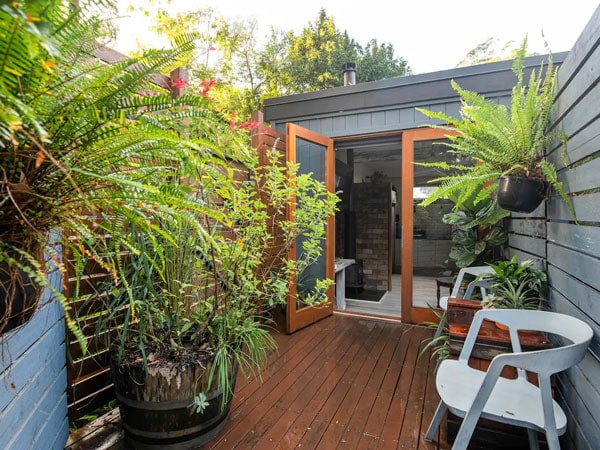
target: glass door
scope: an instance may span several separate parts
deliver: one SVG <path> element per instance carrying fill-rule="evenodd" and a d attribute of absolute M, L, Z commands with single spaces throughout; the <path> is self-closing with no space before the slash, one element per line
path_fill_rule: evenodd
<path fill-rule="evenodd" d="M 414 142 L 414 151 L 413 202 L 411 206 L 413 211 L 413 308 L 436 308 L 439 302 L 438 295 L 443 296 L 448 295 L 448 286 L 452 287 L 452 276 L 455 271 L 456 267 L 453 261 L 449 256 L 452 246 L 452 226 L 444 222 L 444 216 L 452 211 L 453 203 L 449 200 L 443 200 L 437 201 L 425 207 L 420 204 L 436 186 L 430 181 L 445 175 L 440 169 L 419 165 L 421 163 L 447 161 L 448 157 L 454 155 L 447 152 L 448 148 L 444 145 L 448 140 L 437 139 L 418 141 Z"/>
<path fill-rule="evenodd" d="M 451 203 L 437 202 L 425 208 L 418 205 L 432 187 L 429 181 L 442 175 L 432 169 L 413 164 L 417 162 L 430 162 L 444 160 L 448 157 L 447 147 L 435 142 L 444 142 L 450 131 L 438 129 L 424 128 L 403 131 L 402 144 L 403 169 L 402 180 L 402 209 L 401 213 L 402 233 L 402 322 L 417 323 L 435 320 L 435 316 L 431 311 L 430 306 L 437 306 L 437 289 L 439 285 L 441 295 L 447 295 L 443 290 L 453 268 L 449 255 L 451 244 L 451 227 L 443 223 L 442 216 L 452 208 Z"/>
<path fill-rule="evenodd" d="M 333 286 L 328 289 L 328 301 L 321 304 L 307 304 L 304 300 L 311 292 L 314 287 L 316 279 L 323 278 L 334 279 L 334 218 L 330 217 L 326 226 L 326 235 L 322 245 L 323 252 L 319 260 L 296 275 L 296 279 L 291 281 L 287 300 L 286 317 L 287 333 L 293 332 L 332 314 L 333 310 L 334 292 Z M 288 123 L 287 128 L 287 140 L 286 151 L 287 161 L 299 165 L 298 174 L 311 174 L 313 178 L 325 183 L 329 192 L 334 192 L 334 153 L 333 140 L 307 129 Z M 294 259 L 300 255 L 303 250 L 304 243 L 301 236 L 290 250 L 290 258 Z M 292 220 L 296 213 L 296 199 L 292 198 L 288 210 L 288 217 Z"/>

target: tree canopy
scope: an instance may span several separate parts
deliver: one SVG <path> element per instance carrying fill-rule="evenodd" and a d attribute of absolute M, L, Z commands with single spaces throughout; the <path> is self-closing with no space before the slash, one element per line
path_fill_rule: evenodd
<path fill-rule="evenodd" d="M 343 77 L 341 71 L 342 65 L 347 62 L 356 62 L 358 70 L 357 82 L 365 82 L 405 75 L 410 72 L 407 61 L 403 58 L 395 56 L 393 44 L 379 44 L 376 39 L 372 39 L 364 48 L 360 44 L 350 37 L 347 31 L 341 32 L 335 25 L 334 18 L 327 15 L 325 9 L 321 9 L 316 20 L 310 23 L 297 35 L 289 32 L 286 36 L 288 46 L 287 60 L 283 70 L 287 72 L 290 83 L 287 87 L 291 93 L 319 90 L 343 85 Z"/>
<path fill-rule="evenodd" d="M 199 33 L 201 52 L 194 55 L 187 55 L 176 63 L 191 70 L 191 76 L 197 79 L 212 80 L 216 81 L 211 93 L 212 100 L 225 111 L 235 111 L 240 120 L 245 120 L 253 111 L 260 109 L 265 98 L 319 90 L 343 85 L 342 64 L 349 62 L 357 63 L 357 83 L 406 75 L 411 72 L 406 59 L 396 56 L 392 43 L 379 43 L 374 37 L 364 47 L 351 37 L 348 31 L 342 31 L 337 28 L 333 17 L 327 15 L 325 9 L 320 10 L 315 20 L 310 22 L 299 32 L 272 29 L 264 42 L 259 42 L 257 21 L 251 20 L 232 20 L 219 16 L 210 8 L 200 8 L 192 11 L 177 14 L 165 9 L 144 13 L 153 19 L 155 32 L 171 40 L 176 36 L 192 32 Z"/>
<path fill-rule="evenodd" d="M 487 63 L 509 60 L 516 58 L 520 50 L 520 48 L 518 44 L 511 40 L 501 44 L 498 38 L 489 37 L 485 41 L 481 42 L 468 52 L 463 59 L 455 67 L 463 67 Z M 531 55 L 532 54 L 526 51 L 526 56 Z"/>

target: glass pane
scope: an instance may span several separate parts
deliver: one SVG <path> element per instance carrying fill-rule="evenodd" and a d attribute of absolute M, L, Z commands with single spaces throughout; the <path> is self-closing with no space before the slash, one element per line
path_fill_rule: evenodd
<path fill-rule="evenodd" d="M 320 145 L 297 138 L 296 145 L 296 159 L 299 166 L 298 175 L 310 173 L 315 180 L 325 182 L 326 171 L 325 170 L 325 154 L 326 148 Z M 300 272 L 297 277 L 297 309 L 308 306 L 304 300 L 314 292 L 315 280 L 326 278 L 326 265 L 325 242 L 324 239 L 321 243 L 322 255 L 313 263 Z M 302 259 L 305 239 L 302 236 L 298 238 L 296 245 L 296 259 Z"/>
<path fill-rule="evenodd" d="M 435 186 L 428 181 L 446 174 L 437 168 L 425 167 L 414 164 L 413 213 L 413 306 L 421 307 L 436 306 L 438 297 L 448 295 L 448 286 L 452 287 L 452 275 L 455 269 L 454 263 L 449 256 L 452 243 L 452 227 L 443 222 L 443 216 L 452 210 L 452 203 L 448 200 L 438 201 L 426 207 L 419 205 L 422 201 Z M 448 160 L 455 156 L 446 152 L 448 148 L 444 145 L 444 140 L 432 141 L 418 141 L 414 143 L 414 163 Z"/>

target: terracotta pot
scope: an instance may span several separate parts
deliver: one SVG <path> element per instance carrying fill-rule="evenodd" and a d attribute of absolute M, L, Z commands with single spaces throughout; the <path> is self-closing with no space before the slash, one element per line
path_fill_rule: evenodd
<path fill-rule="evenodd" d="M 497 198 L 499 206 L 509 211 L 530 213 L 535 210 L 546 197 L 548 190 L 548 183 L 541 179 L 510 176 L 499 177 L 499 184 L 497 194 Z"/>

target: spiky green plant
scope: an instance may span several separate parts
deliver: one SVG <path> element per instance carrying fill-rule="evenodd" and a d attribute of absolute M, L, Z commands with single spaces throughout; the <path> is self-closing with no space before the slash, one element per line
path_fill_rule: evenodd
<path fill-rule="evenodd" d="M 444 320 L 445 322 L 440 334 L 425 339 L 420 343 L 424 344 L 420 350 L 418 355 L 418 359 L 431 350 L 430 358 L 436 358 L 437 360 L 436 369 L 440 362 L 446 359 L 450 356 L 450 333 L 448 323 L 445 316 L 447 314 L 434 307 L 430 307 L 430 311 L 437 317 L 437 321 L 433 322 L 424 322 L 419 324 L 437 331 L 438 328 L 441 321 Z"/>
<path fill-rule="evenodd" d="M 512 90 L 510 107 L 490 101 L 480 94 L 463 89 L 452 79 L 452 86 L 460 96 L 462 105 L 459 119 L 442 113 L 418 108 L 420 112 L 431 118 L 441 120 L 444 124 L 431 126 L 459 132 L 449 137 L 451 151 L 463 159 L 464 164 L 449 164 L 445 162 L 419 163 L 424 166 L 434 167 L 453 172 L 430 181 L 440 185 L 422 203 L 427 205 L 439 199 L 456 197 L 455 209 L 460 209 L 462 203 L 476 194 L 476 202 L 483 200 L 496 190 L 498 177 L 511 175 L 538 178 L 547 181 L 561 196 L 575 217 L 574 210 L 558 178 L 555 166 L 544 158 L 546 150 L 557 136 L 557 131 L 547 129 L 554 100 L 557 71 L 549 56 L 547 67 L 541 66 L 538 71 L 533 70 L 528 82 L 525 81 L 523 59 L 526 53 L 527 39 L 524 40 L 511 68 L 517 77 L 517 83 Z M 487 187 L 479 189 L 483 183 Z"/>
<path fill-rule="evenodd" d="M 542 301 L 547 293 L 547 275 L 545 271 L 534 266 L 540 262 L 534 259 L 519 261 L 516 254 L 509 260 L 496 262 L 490 265 L 494 272 L 491 276 L 485 275 L 492 282 L 491 293 L 483 301 L 484 306 L 507 309 L 536 309 L 540 307 Z"/>
<path fill-rule="evenodd" d="M 270 162 L 259 167 L 255 155 L 237 156 L 251 178 L 243 183 L 234 180 L 244 178 L 235 167 L 194 164 L 197 172 L 189 175 L 201 189 L 195 194 L 207 209 L 221 212 L 210 216 L 200 216 L 208 232 L 205 236 L 177 217 L 154 216 L 164 235 L 148 235 L 133 228 L 132 235 L 137 242 L 127 264 L 125 285 L 118 283 L 108 288 L 107 320 L 120 328 L 118 339 L 120 351 L 134 349 L 144 361 L 151 348 L 154 353 L 170 349 L 199 348 L 214 361 L 209 383 L 215 383 L 223 392 L 223 405 L 231 398 L 233 366 L 246 371 L 255 371 L 263 365 L 270 350 L 276 346 L 268 330 L 267 311 L 274 306 L 286 304 L 290 278 L 311 266 L 321 255 L 327 217 L 334 213 L 337 198 L 326 190 L 326 186 L 306 174 L 296 174 L 298 167 L 281 165 L 277 151 L 273 150 L 268 158 Z M 326 299 L 332 280 L 318 280 L 314 289 L 301 301 L 320 302 Z M 297 198 L 297 213 L 293 221 L 283 219 L 288 201 L 293 197 Z M 289 250 L 298 236 L 302 236 L 302 250 L 294 261 L 289 258 Z M 101 329 L 111 328 L 109 324 L 100 322 Z M 150 244 L 153 239 L 160 245 Z"/>

